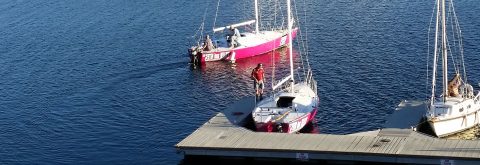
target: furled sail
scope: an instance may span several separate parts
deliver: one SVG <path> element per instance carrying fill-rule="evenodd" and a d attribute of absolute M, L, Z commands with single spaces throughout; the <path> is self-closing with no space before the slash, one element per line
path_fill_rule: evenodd
<path fill-rule="evenodd" d="M 448 85 L 449 96 L 454 97 L 460 96 L 459 95 L 459 87 L 461 84 L 461 78 L 460 74 L 457 73 L 449 82 Z"/>

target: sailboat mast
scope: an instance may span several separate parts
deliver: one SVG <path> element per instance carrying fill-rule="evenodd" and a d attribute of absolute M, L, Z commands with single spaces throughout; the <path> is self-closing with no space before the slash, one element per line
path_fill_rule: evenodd
<path fill-rule="evenodd" d="M 432 84 L 432 93 L 431 98 L 430 105 L 434 105 L 433 104 L 435 100 L 435 90 L 436 82 L 437 66 L 437 62 L 438 44 L 438 38 L 440 13 L 440 0 L 437 0 L 436 20 L 435 33 L 435 39 L 434 46 L 435 44 L 434 50 L 433 61 Z"/>
<path fill-rule="evenodd" d="M 442 59 L 443 81 L 443 101 L 445 102 L 448 95 L 448 89 L 447 68 L 448 70 L 447 63 L 447 54 L 446 35 L 446 25 L 445 4 L 445 0 L 442 0 Z"/>
<path fill-rule="evenodd" d="M 288 36 L 287 34 L 288 41 L 290 45 L 289 44 L 289 49 L 290 67 L 290 72 L 292 81 L 291 82 L 291 91 L 293 94 L 294 90 L 294 81 L 293 64 L 293 53 L 292 32 L 293 20 L 291 17 L 291 4 L 290 0 L 287 0 L 287 8 L 288 32 Z"/>
<path fill-rule="evenodd" d="M 258 8 L 258 0 L 255 0 L 255 18 L 256 24 L 255 22 L 256 27 L 255 25 L 255 31 L 257 35 L 259 32 L 259 23 Z"/>

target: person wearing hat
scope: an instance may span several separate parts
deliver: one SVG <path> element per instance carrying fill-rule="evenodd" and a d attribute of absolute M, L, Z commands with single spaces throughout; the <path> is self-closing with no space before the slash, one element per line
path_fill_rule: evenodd
<path fill-rule="evenodd" d="M 254 81 L 254 86 L 257 99 L 259 96 L 260 98 L 263 96 L 264 80 L 265 79 L 263 65 L 262 63 L 259 63 L 256 68 L 253 69 L 251 75 L 251 77 Z"/>

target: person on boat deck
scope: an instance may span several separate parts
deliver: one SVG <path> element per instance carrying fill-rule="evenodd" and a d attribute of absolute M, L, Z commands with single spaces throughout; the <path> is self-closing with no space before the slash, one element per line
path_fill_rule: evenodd
<path fill-rule="evenodd" d="M 214 49 L 214 46 L 212 41 L 209 36 L 210 35 L 206 35 L 205 42 L 204 40 L 203 50 L 206 51 L 210 51 Z"/>
<path fill-rule="evenodd" d="M 259 63 L 256 68 L 253 69 L 251 75 L 251 77 L 254 81 L 254 86 L 256 94 L 256 97 L 261 97 L 263 96 L 264 80 L 264 72 L 262 63 Z"/>
<path fill-rule="evenodd" d="M 238 38 L 242 37 L 241 36 L 240 33 L 238 29 L 231 26 L 230 27 L 230 32 L 228 36 L 228 41 L 230 44 L 230 48 L 232 48 L 238 46 Z"/>

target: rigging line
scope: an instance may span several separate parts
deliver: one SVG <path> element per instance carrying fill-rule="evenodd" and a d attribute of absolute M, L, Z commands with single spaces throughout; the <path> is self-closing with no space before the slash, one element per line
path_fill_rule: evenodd
<path fill-rule="evenodd" d="M 259 24 L 259 32 L 260 30 L 260 29 L 264 29 L 264 26 L 262 22 L 262 14 L 263 16 L 262 11 L 263 13 L 262 7 L 261 7 L 263 3 L 261 2 L 263 1 L 258 1 L 258 22 L 255 22 Z"/>
<path fill-rule="evenodd" d="M 453 48 L 455 49 L 452 49 L 452 54 L 454 50 L 456 54 L 458 52 L 457 49 L 457 44 L 456 46 L 457 42 L 456 43 L 457 39 L 454 26 L 454 20 L 455 20 L 453 15 L 452 12 L 453 8 L 452 10 L 452 3 L 449 3 L 449 10 L 448 17 L 449 15 L 448 19 L 452 20 L 450 21 L 451 29 L 452 29 L 451 31 L 453 38 L 452 36 L 453 42 Z"/>
<path fill-rule="evenodd" d="M 300 21 L 298 16 L 298 12 L 296 2 L 297 1 L 293 0 L 294 4 L 295 15 L 297 19 L 296 20 L 298 21 L 294 21 L 297 23 L 297 34 L 300 38 L 301 39 L 297 39 L 297 44 L 299 47 L 300 52 L 299 52 L 301 60 L 303 74 L 306 75 L 304 61 L 302 53 L 305 52 L 305 44 L 304 46 L 302 31 L 300 29 Z M 293 46 L 293 42 L 291 45 Z M 302 49 L 303 47 L 303 51 Z"/>
<path fill-rule="evenodd" d="M 455 73 L 459 73 L 458 70 L 458 66 L 454 57 L 454 51 L 453 53 L 449 40 L 448 42 L 448 37 L 444 37 L 446 38 L 445 42 L 447 42 L 447 50 L 442 50 L 445 51 L 450 52 L 449 54 L 451 59 L 454 67 Z M 447 73 L 448 75 L 448 71 L 447 69 Z"/>
<path fill-rule="evenodd" d="M 193 36 L 190 36 L 195 39 L 196 39 L 197 35 L 200 31 L 204 24 L 204 22 L 202 22 L 198 28 Z"/>
<path fill-rule="evenodd" d="M 451 3 L 451 7 L 453 11 L 454 21 L 456 28 L 458 35 L 457 33 L 458 39 L 459 51 L 461 59 L 464 78 L 464 81 L 467 82 L 467 76 L 465 66 L 464 57 L 463 42 L 462 35 L 461 31 L 460 26 L 457 15 L 456 14 L 453 2 L 453 0 L 449 3 Z"/>
<path fill-rule="evenodd" d="M 205 8 L 204 14 L 202 19 L 202 23 L 201 24 L 195 33 L 192 37 L 194 38 L 194 41 L 195 39 L 198 45 L 202 39 L 204 28 L 206 16 L 208 9 L 208 8 L 209 7 Z M 197 38 L 196 38 L 198 33 L 200 32 L 200 36 Z M 208 4 L 206 5 L 208 6 Z"/>
<path fill-rule="evenodd" d="M 449 21 L 451 28 L 451 32 L 453 43 L 452 41 L 453 47 L 452 49 L 452 47 L 448 41 L 448 39 L 447 38 L 448 45 L 449 51 L 450 49 L 450 54 L 452 59 L 455 71 L 456 74 L 459 73 L 459 69 L 460 65 L 457 61 L 459 61 L 460 57 L 458 56 L 455 56 L 456 57 L 457 57 L 456 62 L 455 60 L 454 62 L 453 60 L 454 58 L 454 54 L 456 55 L 458 51 L 457 52 L 456 40 L 455 29 L 453 25 L 454 25 L 454 20 L 452 12 L 452 3 L 449 3 L 448 17 L 447 18 Z"/>
<path fill-rule="evenodd" d="M 277 21 L 276 23 L 277 19 L 276 21 L 277 17 L 277 7 L 278 3 L 277 2 L 279 1 L 275 0 L 274 1 L 274 13 L 273 24 L 273 28 L 275 28 L 276 30 L 277 26 Z"/>
<path fill-rule="evenodd" d="M 267 11 L 264 13 L 268 14 L 265 18 L 266 20 L 262 23 L 265 23 L 265 26 L 262 28 L 265 29 L 273 30 L 273 27 L 271 21 L 272 21 L 272 17 L 274 17 L 271 11 L 272 11 L 272 5 L 265 5 L 267 6 L 265 10 Z M 267 2 L 266 3 L 266 4 L 270 4 L 273 2 L 269 1 Z"/>
<path fill-rule="evenodd" d="M 303 55 L 304 50 L 305 46 L 302 44 L 304 44 L 303 39 L 302 31 L 300 29 L 301 26 L 299 17 L 298 16 L 297 4 L 295 0 L 293 0 L 294 5 L 293 7 L 295 11 L 295 14 L 294 19 L 297 24 L 297 34 L 300 38 L 301 39 L 297 39 L 297 45 L 299 49 L 299 51 L 302 67 L 303 74 L 305 75 L 305 71 Z M 298 71 L 297 72 L 298 74 Z M 300 79 L 300 76 L 299 77 Z"/>
<path fill-rule="evenodd" d="M 428 98 L 429 92 L 428 93 L 429 77 L 429 66 L 430 50 L 430 36 L 431 26 L 433 22 L 433 19 L 435 11 L 435 6 L 437 5 L 434 5 L 433 9 L 432 7 L 432 12 L 430 22 L 428 29 L 427 38 L 427 57 L 426 64 L 427 62 L 426 75 L 426 80 L 425 91 L 426 98 Z M 433 76 L 432 78 L 434 78 Z"/>
<path fill-rule="evenodd" d="M 305 21 L 304 19 L 305 25 L 305 38 L 306 50 L 305 54 L 306 52 L 306 60 L 308 68 L 310 68 L 309 60 L 308 55 L 309 57 L 308 38 L 308 32 L 307 17 L 307 9 L 306 0 L 304 0 L 304 17 Z"/>
<path fill-rule="evenodd" d="M 446 40 L 448 49 L 446 51 L 448 52 L 450 49 L 450 54 L 449 54 L 450 56 L 454 67 L 455 73 L 459 73 L 458 70 L 459 70 L 458 67 L 457 63 L 454 57 L 454 54 L 451 47 L 450 42 L 449 42 L 447 37 L 446 37 L 447 39 L 448 40 Z M 448 71 L 447 72 L 448 74 Z"/>
<path fill-rule="evenodd" d="M 306 26 L 301 26 L 306 29 L 304 31 L 302 28 L 301 34 L 302 40 L 303 52 L 305 55 L 305 63 L 307 64 L 307 68 L 310 68 L 308 56 L 308 32 L 307 19 L 306 10 L 307 4 L 306 6 L 306 1 L 304 0 L 303 6 L 304 12 L 304 25 Z M 304 67 L 303 60 L 302 59 L 303 70 L 304 74 L 306 74 L 305 65 Z M 300 19 L 298 18 L 298 21 L 300 24 Z M 298 17 L 298 12 L 297 14 L 296 12 L 297 16 Z M 305 36 L 303 36 L 304 34 L 305 32 Z"/>
<path fill-rule="evenodd" d="M 458 64 L 456 59 L 455 58 L 456 51 L 455 50 L 456 45 L 455 44 L 455 37 L 453 29 L 452 16 L 451 12 L 452 12 L 450 7 L 451 7 L 450 3 L 449 2 L 449 7 L 447 19 L 446 21 L 450 23 L 451 25 L 452 33 L 451 31 L 453 38 L 452 36 L 453 44 L 453 49 L 449 40 L 448 36 L 445 36 L 446 40 L 444 41 L 447 42 L 447 47 L 448 49 L 444 51 L 450 52 L 450 54 L 449 54 L 452 61 L 453 67 L 454 65 L 455 74 L 459 73 L 459 64 Z M 445 23 L 446 25 L 446 22 Z M 448 71 L 447 72 L 448 74 Z"/>
<path fill-rule="evenodd" d="M 268 27 L 264 29 L 267 29 L 274 30 L 274 29 L 272 22 L 274 16 L 275 18 L 274 13 L 272 15 L 272 7 L 274 8 L 275 6 L 270 5 L 266 5 L 268 6 L 267 12 L 265 13 L 269 13 L 268 18 Z M 272 1 L 268 1 L 267 4 L 270 4 L 272 3 Z"/>
<path fill-rule="evenodd" d="M 272 69 L 271 84 L 272 88 L 276 85 L 274 84 L 275 78 L 275 48 L 272 52 L 272 58 L 271 56 L 272 65 L 271 63 Z M 276 93 L 274 92 L 272 91 L 272 93 Z"/>
<path fill-rule="evenodd" d="M 200 42 L 203 36 L 205 22 L 206 16 L 208 9 L 208 7 L 206 8 L 205 9 L 203 17 L 202 22 L 200 29 L 201 29 L 199 39 L 198 37 L 197 43 L 201 43 Z"/>
<path fill-rule="evenodd" d="M 217 3 L 215 15 L 213 25 L 213 30 L 215 28 L 216 24 L 216 22 L 218 14 L 219 5 L 221 0 L 218 0 Z"/>
<path fill-rule="evenodd" d="M 282 18 L 282 22 L 280 26 L 283 30 L 285 28 L 283 27 L 287 27 L 285 26 L 284 25 L 285 21 L 285 17 L 283 12 L 280 11 L 282 11 L 282 7 L 280 3 L 279 2 L 278 8 L 279 6 L 280 15 L 281 13 L 280 18 Z"/>
<path fill-rule="evenodd" d="M 304 19 L 304 23 L 303 21 L 304 26 L 301 26 L 305 29 L 302 29 L 302 36 L 305 35 L 304 37 L 303 44 L 305 57 L 305 61 L 307 65 L 308 69 L 309 70 L 310 70 L 309 58 L 308 39 L 308 31 L 307 18 L 306 11 L 307 13 L 307 8 L 306 1 L 304 0 L 303 3 Z M 309 73 L 305 73 L 305 72 L 309 72 L 307 71 L 305 71 L 305 68 L 304 71 L 305 75 Z M 300 23 L 300 18 L 299 21 Z"/>

